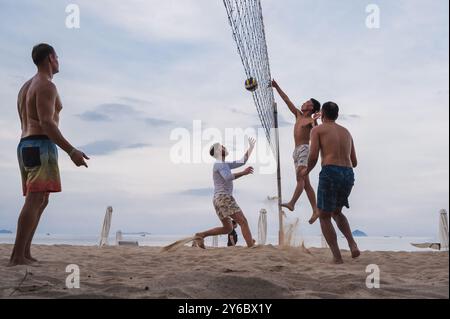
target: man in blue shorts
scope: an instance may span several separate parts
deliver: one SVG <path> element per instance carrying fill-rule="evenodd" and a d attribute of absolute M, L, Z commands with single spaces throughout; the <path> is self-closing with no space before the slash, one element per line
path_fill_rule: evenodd
<path fill-rule="evenodd" d="M 336 123 L 339 115 L 339 108 L 337 104 L 329 101 L 322 106 L 322 120 L 323 124 L 313 129 L 311 133 L 311 148 L 307 166 L 301 171 L 305 177 L 316 166 L 320 152 L 322 160 L 322 170 L 319 177 L 318 196 L 318 207 L 322 232 L 333 254 L 335 264 L 342 264 L 343 260 L 339 248 L 337 241 L 337 236 L 331 220 L 333 218 L 339 229 L 347 239 L 353 259 L 360 256 L 360 252 L 354 239 L 347 219 L 342 212 L 344 206 L 349 208 L 349 204 L 348 200 L 354 184 L 354 174 L 353 170 L 357 165 L 357 159 L 353 139 L 349 131 Z"/>

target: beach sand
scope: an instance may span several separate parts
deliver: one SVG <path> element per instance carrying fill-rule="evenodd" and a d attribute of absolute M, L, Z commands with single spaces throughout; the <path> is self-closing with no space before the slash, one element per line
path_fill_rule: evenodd
<path fill-rule="evenodd" d="M 330 263 L 331 258 L 330 251 L 323 249 L 311 249 L 309 254 L 298 248 L 281 249 L 273 246 L 260 247 L 249 249 L 239 247 L 202 250 L 196 248 L 184 247 L 173 252 L 161 253 L 159 248 L 145 247 L 108 247 L 104 248 L 65 246 L 34 246 L 32 252 L 40 261 L 36 267 L 22 266 L 6 268 L 12 245 L 0 245 L 0 298 L 219 298 L 242 299 L 323 298 L 449 298 L 449 253 L 364 252 L 358 260 L 351 260 L 348 251 L 344 252 L 345 265 L 334 265 Z M 366 266 L 377 263 L 381 272 L 381 289 L 367 289 L 366 284 Z M 67 289 L 65 283 L 68 275 L 65 271 L 68 264 L 77 264 L 80 269 L 80 289 Z"/>

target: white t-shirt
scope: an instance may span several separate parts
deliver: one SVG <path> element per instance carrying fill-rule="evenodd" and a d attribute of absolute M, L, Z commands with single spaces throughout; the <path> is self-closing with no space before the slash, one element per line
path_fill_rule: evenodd
<path fill-rule="evenodd" d="M 229 162 L 217 161 L 214 165 L 213 169 L 214 191 L 214 196 L 221 195 L 232 195 L 233 191 L 233 180 L 235 179 L 234 174 L 232 174 L 231 170 L 244 166 L 246 163 L 243 158 L 242 160 L 234 162 Z"/>

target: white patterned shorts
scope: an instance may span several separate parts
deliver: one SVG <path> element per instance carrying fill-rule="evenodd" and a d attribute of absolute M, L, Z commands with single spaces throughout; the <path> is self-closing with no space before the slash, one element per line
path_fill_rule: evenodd
<path fill-rule="evenodd" d="M 224 194 L 220 194 L 215 196 L 213 201 L 214 207 L 218 216 L 220 220 L 223 220 L 227 218 L 230 218 L 230 216 L 235 214 L 241 212 L 241 209 L 236 202 L 233 196 Z"/>
<path fill-rule="evenodd" d="M 297 169 L 300 167 L 307 167 L 308 165 L 308 159 L 310 151 L 310 146 L 307 144 L 298 146 L 294 151 L 293 156 L 293 157 L 296 168 Z"/>

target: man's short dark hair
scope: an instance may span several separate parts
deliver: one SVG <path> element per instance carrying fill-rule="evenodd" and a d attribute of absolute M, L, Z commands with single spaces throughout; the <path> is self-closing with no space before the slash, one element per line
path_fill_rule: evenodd
<path fill-rule="evenodd" d="M 333 121 L 337 120 L 339 116 L 339 107 L 336 103 L 332 102 L 328 102 L 324 104 L 322 108 L 322 113 L 324 114 L 325 118 Z"/>
<path fill-rule="evenodd" d="M 46 59 L 47 59 L 50 54 L 55 54 L 55 51 L 53 47 L 48 44 L 44 43 L 40 43 L 33 47 L 32 54 L 32 58 L 35 65 L 38 66 Z"/>
<path fill-rule="evenodd" d="M 310 99 L 313 104 L 313 113 L 316 113 L 320 111 L 321 107 L 321 103 L 315 99 L 313 98 Z"/>
<path fill-rule="evenodd" d="M 217 151 L 220 145 L 219 143 L 215 143 L 215 144 L 211 146 L 210 150 L 210 154 L 212 157 L 216 157 L 215 156 L 216 149 Z"/>

